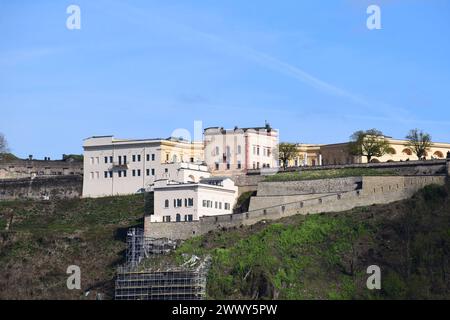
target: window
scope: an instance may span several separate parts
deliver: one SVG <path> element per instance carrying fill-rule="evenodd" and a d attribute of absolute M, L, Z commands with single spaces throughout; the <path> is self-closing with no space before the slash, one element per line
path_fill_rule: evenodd
<path fill-rule="evenodd" d="M 137 171 L 137 175 L 140 176 L 141 176 L 141 171 L 139 168 Z"/>
<path fill-rule="evenodd" d="M 187 214 L 188 220 L 189 221 L 193 221 L 193 216 L 194 215 L 190 214 L 188 216 Z"/>
<path fill-rule="evenodd" d="M 260 163 L 258 161 L 257 163 L 257 169 L 261 168 L 260 167 Z"/>
<path fill-rule="evenodd" d="M 109 177 L 112 178 L 113 176 L 113 171 L 109 171 Z"/>
<path fill-rule="evenodd" d="M 185 197 L 184 202 L 184 206 L 187 207 L 187 200 Z"/>
<path fill-rule="evenodd" d="M 146 169 L 146 175 L 149 176 L 150 174 L 150 169 Z"/>
<path fill-rule="evenodd" d="M 108 178 L 108 171 L 104 171 L 104 178 Z"/>
<path fill-rule="evenodd" d="M 110 163 L 113 163 L 113 156 L 110 156 L 109 159 Z"/>
<path fill-rule="evenodd" d="M 166 154 L 166 162 L 170 161 L 169 160 L 169 154 Z"/>
<path fill-rule="evenodd" d="M 177 199 L 177 207 L 182 207 L 182 199 Z"/>
<path fill-rule="evenodd" d="M 241 161 L 238 161 L 237 166 L 238 169 L 241 169 Z"/>
<path fill-rule="evenodd" d="M 122 177 L 122 171 L 118 171 L 118 177 Z"/>
<path fill-rule="evenodd" d="M 104 158 L 104 163 L 108 163 L 108 158 L 106 155 Z"/>
<path fill-rule="evenodd" d="M 215 201 L 215 209 L 218 209 L 218 203 L 219 202 Z"/>
<path fill-rule="evenodd" d="M 152 154 L 151 159 L 153 161 L 155 161 L 155 154 Z"/>
<path fill-rule="evenodd" d="M 135 162 L 136 162 L 136 155 L 132 155 L 132 161 Z"/>
<path fill-rule="evenodd" d="M 224 206 L 225 211 L 226 210 L 230 210 L 230 203 L 225 203 Z"/>
<path fill-rule="evenodd" d="M 125 169 L 123 172 L 123 176 L 126 177 L 127 177 L 127 172 Z"/>
<path fill-rule="evenodd" d="M 165 173 L 168 173 L 168 169 L 166 167 L 165 169 Z"/>
<path fill-rule="evenodd" d="M 260 155 L 260 149 L 261 148 L 257 147 L 257 155 Z"/>
<path fill-rule="evenodd" d="M 118 156 L 118 161 L 120 166 L 122 163 L 122 156 Z"/>
<path fill-rule="evenodd" d="M 253 162 L 253 169 L 256 169 L 256 164 L 257 163 Z"/>
<path fill-rule="evenodd" d="M 217 161 L 215 164 L 215 170 L 219 170 L 219 164 Z"/>
<path fill-rule="evenodd" d="M 231 166 L 230 167 L 230 163 L 226 163 L 228 164 L 226 166 L 227 170 L 229 170 Z"/>
<path fill-rule="evenodd" d="M 169 208 L 169 200 L 166 199 L 165 202 L 165 208 Z"/>
<path fill-rule="evenodd" d="M 151 169 L 151 173 L 153 177 L 155 174 L 155 169 Z"/>
<path fill-rule="evenodd" d="M 191 207 L 194 205 L 193 200 L 193 198 L 188 198 L 188 206 Z"/>
<path fill-rule="evenodd" d="M 222 202 L 219 202 L 219 209 L 222 209 Z"/>
<path fill-rule="evenodd" d="M 146 161 L 150 161 L 150 154 L 147 154 L 146 157 Z"/>
<path fill-rule="evenodd" d="M 194 158 L 192 156 L 190 159 L 191 164 L 192 163 L 194 162 Z"/>
<path fill-rule="evenodd" d="M 126 164 L 127 164 L 127 157 L 125 154 L 123 157 L 123 163 Z"/>
<path fill-rule="evenodd" d="M 163 222 L 170 222 L 171 220 L 171 216 L 163 216 Z"/>
<path fill-rule="evenodd" d="M 91 157 L 90 159 L 90 163 L 91 165 L 94 164 L 94 157 Z"/>
<path fill-rule="evenodd" d="M 132 171 L 132 175 L 133 177 L 136 176 L 136 171 L 134 168 Z"/>
<path fill-rule="evenodd" d="M 180 214 L 176 214 L 176 222 L 180 222 L 181 220 L 181 215 Z"/>
<path fill-rule="evenodd" d="M 137 155 L 137 161 L 140 162 L 141 160 L 141 155 L 139 155 L 141 154 Z"/>
<path fill-rule="evenodd" d="M 202 206 L 205 207 L 207 206 L 207 201 L 205 200 L 202 201 Z"/>

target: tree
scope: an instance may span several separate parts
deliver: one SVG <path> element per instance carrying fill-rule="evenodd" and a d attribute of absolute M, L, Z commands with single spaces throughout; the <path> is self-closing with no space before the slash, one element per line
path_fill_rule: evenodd
<path fill-rule="evenodd" d="M 411 148 L 413 152 L 417 155 L 418 159 L 420 159 L 426 156 L 427 151 L 429 151 L 431 146 L 431 136 L 427 133 L 423 132 L 422 130 L 416 129 L 412 129 L 406 137 L 407 141 L 409 142 L 405 145 L 410 148 Z"/>
<path fill-rule="evenodd" d="M 367 162 L 370 162 L 373 157 L 380 157 L 389 152 L 390 148 L 389 143 L 384 136 L 382 132 L 376 129 L 372 129 L 365 131 L 357 131 L 352 134 L 350 143 L 349 144 L 349 150 L 352 155 L 359 156 L 363 156 L 367 157 Z"/>
<path fill-rule="evenodd" d="M 299 152 L 297 148 L 297 145 L 292 143 L 280 143 L 278 146 L 278 154 L 279 160 L 283 163 L 283 167 L 285 170 L 288 165 L 289 160 L 291 160 L 298 156 Z"/>
<path fill-rule="evenodd" d="M 8 146 L 7 141 L 5 137 L 1 132 L 0 135 L 0 154 L 5 153 L 9 152 L 8 151 Z"/>

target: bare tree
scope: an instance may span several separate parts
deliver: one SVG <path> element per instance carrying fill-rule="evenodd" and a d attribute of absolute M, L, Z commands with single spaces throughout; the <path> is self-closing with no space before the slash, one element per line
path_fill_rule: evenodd
<path fill-rule="evenodd" d="M 6 139 L 4 135 L 5 134 L 0 133 L 0 154 L 5 153 L 7 153 L 9 151 L 8 146 L 7 140 Z"/>
<path fill-rule="evenodd" d="M 390 147 L 388 141 L 384 136 L 382 132 L 376 129 L 369 129 L 371 130 L 364 131 L 360 130 L 353 133 L 349 146 L 349 150 L 352 155 L 359 156 L 363 156 L 367 157 L 367 162 L 370 162 L 373 157 L 380 157 L 389 152 Z"/>
<path fill-rule="evenodd" d="M 422 130 L 416 129 L 412 129 L 406 137 L 407 141 L 409 142 L 405 145 L 410 148 L 411 148 L 418 158 L 419 159 L 426 157 L 427 151 L 429 151 L 431 146 L 431 136 L 427 133 L 423 132 Z"/>

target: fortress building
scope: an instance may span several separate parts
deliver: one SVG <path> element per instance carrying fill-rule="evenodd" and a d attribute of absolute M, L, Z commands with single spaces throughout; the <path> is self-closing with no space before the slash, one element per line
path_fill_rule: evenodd
<path fill-rule="evenodd" d="M 204 129 L 204 149 L 205 161 L 209 169 L 213 175 L 221 175 L 230 176 L 245 173 L 251 169 L 255 169 L 274 168 L 278 167 L 277 150 L 278 141 L 279 141 L 278 131 L 266 124 L 264 127 L 260 127 L 225 129 L 221 127 L 212 127 Z"/>
<path fill-rule="evenodd" d="M 300 166 L 335 165 L 367 163 L 367 157 L 363 156 L 355 156 L 350 153 L 349 148 L 349 142 L 344 143 L 328 144 L 298 144 L 297 146 L 299 153 L 297 157 L 289 161 L 289 166 L 294 167 Z M 407 146 L 408 140 L 394 139 L 390 137 L 385 137 L 389 144 L 390 148 L 389 152 L 381 157 L 372 157 L 371 163 L 418 160 L 412 149 Z M 442 159 L 446 158 L 447 152 L 450 151 L 450 143 L 441 143 L 433 142 L 424 159 L 430 160 L 435 159 Z"/>
<path fill-rule="evenodd" d="M 166 139 L 154 139 L 132 140 L 117 139 L 112 136 L 94 136 L 84 140 L 84 164 L 83 197 L 96 197 L 129 194 L 140 192 L 151 189 L 155 181 L 159 179 L 169 179 L 181 182 L 196 181 L 203 177 L 208 177 L 207 167 L 203 165 L 203 144 L 199 142 L 192 142 L 181 139 L 170 138 Z"/>
<path fill-rule="evenodd" d="M 146 218 L 147 222 L 181 222 L 198 221 L 200 217 L 207 216 L 213 216 L 227 214 L 231 214 L 237 198 L 237 188 L 232 180 L 226 177 L 201 178 L 198 182 L 180 182 L 165 180 L 156 181 L 154 188 L 154 213 Z"/>

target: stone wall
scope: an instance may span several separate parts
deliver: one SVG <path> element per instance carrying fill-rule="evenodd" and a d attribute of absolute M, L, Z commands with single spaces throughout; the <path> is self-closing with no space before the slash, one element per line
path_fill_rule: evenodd
<path fill-rule="evenodd" d="M 18 179 L 35 177 L 54 176 L 77 175 L 83 175 L 83 161 L 57 160 L 27 160 L 15 159 L 17 160 L 0 161 L 0 179 Z"/>
<path fill-rule="evenodd" d="M 70 175 L 66 176 L 43 177 L 16 179 L 0 179 L 0 200 L 31 199 L 35 199 L 40 200 L 50 198 L 48 199 L 63 198 L 77 198 L 81 196 L 82 188 L 82 176 L 78 175 Z"/>
<path fill-rule="evenodd" d="M 258 184 L 257 193 L 258 196 L 279 196 L 288 195 L 311 194 L 338 192 L 342 192 L 354 190 L 361 188 L 362 181 L 362 177 L 344 177 L 346 178 L 324 179 L 293 181 L 271 182 L 261 182 Z"/>
<path fill-rule="evenodd" d="M 145 232 L 146 236 L 158 238 L 167 237 L 174 239 L 186 239 L 195 235 L 203 234 L 213 230 L 232 227 L 242 225 L 250 225 L 266 219 L 278 219 L 287 216 L 298 214 L 311 214 L 325 212 L 338 212 L 348 210 L 360 206 L 367 206 L 375 204 L 384 204 L 408 198 L 420 189 L 429 184 L 437 184 L 441 185 L 445 184 L 446 175 L 431 175 L 429 176 L 394 176 L 362 177 L 362 188 L 360 189 L 329 194 L 324 194 L 304 200 L 285 203 L 250 211 L 245 213 L 202 218 L 198 221 L 187 223 L 150 223 L 150 219 L 145 218 Z"/>

